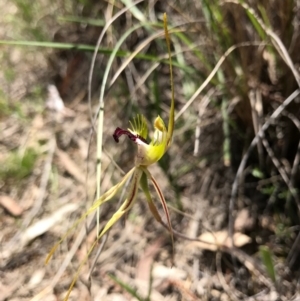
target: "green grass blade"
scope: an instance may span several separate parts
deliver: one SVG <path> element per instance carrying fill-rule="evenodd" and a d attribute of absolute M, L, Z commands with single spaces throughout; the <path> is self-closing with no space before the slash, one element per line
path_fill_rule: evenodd
<path fill-rule="evenodd" d="M 76 50 L 92 52 L 95 50 L 95 46 L 91 45 L 81 44 L 68 43 L 52 42 L 33 41 L 23 40 L 15 41 L 9 40 L 0 40 L 0 45 L 16 46 L 25 47 L 39 47 L 44 48 L 63 49 Z M 142 54 L 140 53 L 135 55 L 135 58 L 138 59 L 155 62 L 159 61 L 164 64 L 169 64 L 168 59 L 158 59 L 158 57 L 154 55 Z M 190 74 L 194 72 L 193 68 L 183 65 L 176 61 L 172 61 L 172 65 Z M 132 53 L 128 51 L 119 50 L 113 55 L 116 57 L 129 57 Z M 113 49 L 105 48 L 99 48 L 98 52 L 103 54 L 110 55 L 115 51 Z"/>
<path fill-rule="evenodd" d="M 106 67 L 103 77 L 103 81 L 102 81 L 99 99 L 99 110 L 98 121 L 97 144 L 97 188 L 96 197 L 97 199 L 101 196 L 100 195 L 101 167 L 102 150 L 103 134 L 104 111 L 104 94 L 107 81 L 109 73 L 110 70 L 117 53 L 120 47 L 130 34 L 139 28 L 143 26 L 142 24 L 139 24 L 130 29 L 121 37 L 120 38 L 112 52 L 108 61 Z"/>
<path fill-rule="evenodd" d="M 119 285 L 127 292 L 133 297 L 140 301 L 147 301 L 147 299 L 145 299 L 138 294 L 136 289 L 133 288 L 129 285 L 125 283 L 116 277 L 111 274 L 108 274 L 109 277 L 115 282 Z"/>
<path fill-rule="evenodd" d="M 276 283 L 276 274 L 271 252 L 268 246 L 260 246 L 260 250 L 259 248 L 261 258 L 262 258 L 263 263 L 270 278 L 272 279 L 273 283 Z"/>
<path fill-rule="evenodd" d="M 96 156 L 97 156 L 96 179 L 96 198 L 98 199 L 101 194 L 101 180 L 102 158 L 103 133 L 104 115 L 104 94 L 109 73 L 114 60 L 119 49 L 124 42 L 130 34 L 139 28 L 143 27 L 146 24 L 138 24 L 125 32 L 120 38 L 114 48 L 111 54 L 107 63 L 105 71 L 103 76 L 103 80 L 101 86 L 99 100 L 99 109 L 97 135 L 97 152 Z M 100 214 L 99 209 L 97 209 L 97 215 L 98 219 Z"/>

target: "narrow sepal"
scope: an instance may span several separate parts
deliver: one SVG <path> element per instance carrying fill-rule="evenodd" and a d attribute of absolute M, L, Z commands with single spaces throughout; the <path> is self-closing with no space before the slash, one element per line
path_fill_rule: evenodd
<path fill-rule="evenodd" d="M 138 168 L 135 168 L 135 172 L 134 172 L 132 181 L 131 182 L 127 199 L 124 202 L 118 210 L 113 215 L 107 223 L 104 228 L 99 235 L 98 238 L 99 239 L 120 219 L 132 206 L 134 203 L 136 199 L 139 185 L 141 176 L 142 174 L 142 170 Z"/>
<path fill-rule="evenodd" d="M 105 193 L 97 200 L 93 203 L 91 207 L 74 223 L 67 231 L 57 243 L 53 246 L 48 255 L 46 258 L 45 263 L 47 264 L 56 250 L 57 248 L 70 233 L 91 213 L 105 202 L 109 201 L 118 191 L 125 183 L 135 170 L 135 166 L 127 173 L 119 183 L 111 188 Z"/>
<path fill-rule="evenodd" d="M 149 171 L 150 170 L 144 169 L 144 171 L 146 174 L 148 178 L 150 178 L 155 189 L 160 200 L 165 214 L 167 219 L 167 223 L 171 237 L 172 243 L 173 256 L 174 254 L 174 238 L 173 231 L 171 223 L 170 216 L 168 209 L 167 204 L 165 200 L 164 196 L 158 184 L 154 178 Z"/>
<path fill-rule="evenodd" d="M 111 218 L 107 223 L 104 228 L 101 232 L 97 237 L 97 238 L 88 251 L 88 252 L 81 263 L 75 274 L 68 290 L 67 294 L 64 299 L 64 301 L 67 301 L 72 290 L 75 284 L 78 279 L 81 269 L 88 259 L 91 253 L 95 247 L 97 243 L 103 236 L 133 205 L 136 199 L 140 180 L 142 172 L 140 169 L 136 168 L 132 170 L 134 171 L 134 172 L 132 181 L 130 185 L 129 191 L 127 199 L 126 199 L 118 210 Z"/>
<path fill-rule="evenodd" d="M 140 181 L 141 187 L 146 197 L 149 208 L 152 214 L 156 220 L 160 223 L 162 223 L 162 221 L 157 209 L 153 201 L 150 193 L 149 188 L 148 182 L 147 175 L 144 171 L 143 173 Z"/>

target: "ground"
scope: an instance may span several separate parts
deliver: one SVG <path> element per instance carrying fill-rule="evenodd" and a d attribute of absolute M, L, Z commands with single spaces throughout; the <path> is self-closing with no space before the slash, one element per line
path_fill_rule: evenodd
<path fill-rule="evenodd" d="M 272 113 L 285 102 L 297 85 L 295 78 L 287 87 L 271 79 L 287 71 L 287 81 L 294 74 L 287 68 L 282 68 L 278 74 L 272 68 L 272 51 L 268 47 L 261 56 L 268 57 L 256 64 L 261 67 L 260 82 L 254 84 L 254 67 L 241 81 L 236 75 L 230 78 L 233 68 L 224 65 L 225 80 L 220 72 L 217 79 L 211 78 L 212 86 L 181 113 L 182 109 L 197 89 L 197 83 L 211 63 L 212 37 L 206 36 L 198 41 L 209 47 L 202 52 L 208 57 L 207 62 L 194 60 L 201 54 L 187 52 L 185 57 L 176 56 L 174 83 L 176 95 L 176 124 L 172 145 L 162 161 L 150 168 L 166 197 L 174 231 L 174 250 L 169 229 L 157 222 L 149 211 L 145 197 L 140 189 L 136 204 L 128 215 L 115 225 L 87 258 L 87 254 L 97 235 L 96 212 L 72 229 L 74 223 L 94 203 L 96 190 L 97 138 L 92 123 L 98 109 L 100 87 L 110 52 L 98 55 L 91 90 L 91 102 L 88 101 L 88 78 L 93 52 L 79 49 L 55 49 L 53 43 L 45 49 L 30 45 L 23 47 L 1 43 L 0 101 L 0 300 L 63 300 L 76 273 L 80 276 L 70 294 L 69 300 L 213 300 L 300 300 L 297 241 L 299 232 L 298 193 L 294 188 L 298 186 L 297 150 L 299 139 L 298 102 L 292 103 L 282 119 L 276 119 L 250 156 L 246 167 L 239 173 L 238 167 L 258 129 L 269 120 Z M 166 122 L 170 103 L 169 68 L 165 61 L 165 41 L 159 34 L 152 39 L 158 42 L 139 52 L 153 57 L 149 61 L 140 57 L 130 63 L 120 54 L 113 62 L 109 83 L 124 63 L 126 67 L 114 84 L 105 94 L 101 188 L 103 193 L 119 181 L 134 164 L 135 145 L 122 137 L 117 145 L 112 136 L 116 127 L 127 128 L 130 120 L 138 110 L 152 121 L 159 113 Z M 60 4 L 41 1 L 37 10 L 27 10 L 26 1 L 4 1 L 0 6 L 6 17 L 0 23 L 0 39 L 8 41 L 32 40 L 95 45 L 105 23 L 112 18 L 112 5 L 105 3 L 84 2 L 76 7 L 71 3 Z M 112 50 L 120 39 L 118 32 L 142 21 L 139 13 L 146 7 L 140 6 L 138 11 L 131 10 L 107 32 L 103 48 Z M 172 24 L 181 24 L 197 17 L 184 14 L 184 9 L 175 1 L 169 8 L 157 1 L 146 16 L 152 21 L 160 18 L 162 7 L 167 10 Z M 127 40 L 122 51 L 131 52 L 159 27 L 138 29 Z M 101 207 L 100 229 L 118 208 L 127 186 L 111 201 Z M 263 98 L 263 115 L 251 113 L 252 91 Z M 52 247 L 71 228 L 47 265 L 45 261 Z M 172 50 L 184 54 L 187 49 L 180 45 L 179 35 L 172 39 Z M 240 183 L 233 208 L 230 201 L 233 197 L 233 183 L 239 177 Z M 195 23 L 187 37 L 194 37 L 202 25 Z M 148 81 L 143 78 L 152 67 L 159 69 Z M 226 99 L 224 82 L 235 95 Z M 241 91 L 246 84 L 249 94 L 237 94 L 236 82 Z M 230 60 L 238 75 L 246 71 Z M 152 186 L 151 191 L 162 216 L 163 212 Z M 235 9 L 229 23 L 232 27 L 239 11 Z M 100 22 L 100 27 L 86 22 L 87 17 Z M 233 220 L 233 248 L 228 229 Z M 240 57 L 246 56 L 249 64 L 252 53 L 244 51 Z M 190 73 L 188 67 L 199 71 L 199 77 Z M 123 7 L 122 2 L 116 1 L 116 11 Z M 204 5 L 195 4 L 195 9 L 205 9 Z M 81 19 L 69 21 L 74 16 L 80 15 Z M 293 1 L 289 1 L 295 10 L 297 6 Z M 185 10 L 190 11 L 191 0 Z M 248 95 L 248 102 L 240 100 Z"/>

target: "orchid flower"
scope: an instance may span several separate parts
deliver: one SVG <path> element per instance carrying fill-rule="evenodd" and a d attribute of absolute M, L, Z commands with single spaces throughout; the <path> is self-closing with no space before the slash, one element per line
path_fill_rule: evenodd
<path fill-rule="evenodd" d="M 145 195 L 150 210 L 156 220 L 162 224 L 162 220 L 150 193 L 148 184 L 148 180 L 151 181 L 157 193 L 167 219 L 167 223 L 171 236 L 172 242 L 172 246 L 174 246 L 172 226 L 171 227 L 170 217 L 164 196 L 157 182 L 148 169 L 149 166 L 159 161 L 171 145 L 174 127 L 174 95 L 172 65 L 170 51 L 170 40 L 167 25 L 167 17 L 164 13 L 164 27 L 168 50 L 169 58 L 171 88 L 172 94 L 168 125 L 167 127 L 161 117 L 158 115 L 154 121 L 154 132 L 150 141 L 148 137 L 148 128 L 146 118 L 142 115 L 137 115 L 130 123 L 130 127 L 127 129 L 116 128 L 113 136 L 114 140 L 118 143 L 121 136 L 125 135 L 137 145 L 137 149 L 134 167 L 123 177 L 121 181 L 106 192 L 97 200 L 92 205 L 76 222 L 71 228 L 51 250 L 46 260 L 47 263 L 61 242 L 65 239 L 69 232 L 100 206 L 104 203 L 112 199 L 120 189 L 124 186 L 127 181 L 131 178 L 127 194 L 127 197 L 118 210 L 114 213 L 98 236 L 96 240 L 88 252 L 85 259 L 80 265 L 74 277 L 67 294 L 64 300 L 68 300 L 69 295 L 79 275 L 79 272 L 97 243 L 110 228 L 132 208 L 137 198 L 139 186 Z"/>

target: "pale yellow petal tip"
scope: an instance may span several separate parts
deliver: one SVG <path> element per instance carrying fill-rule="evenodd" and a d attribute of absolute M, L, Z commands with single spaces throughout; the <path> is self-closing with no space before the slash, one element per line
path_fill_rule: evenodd
<path fill-rule="evenodd" d="M 166 127 L 164 123 L 164 122 L 160 116 L 157 116 L 154 122 L 154 128 L 162 132 L 166 132 Z"/>

